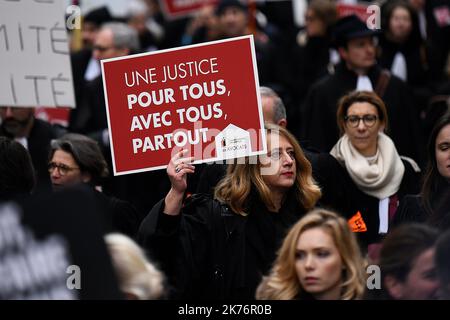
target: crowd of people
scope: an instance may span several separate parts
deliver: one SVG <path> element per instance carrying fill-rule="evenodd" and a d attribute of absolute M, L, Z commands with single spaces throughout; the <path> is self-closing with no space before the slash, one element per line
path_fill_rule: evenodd
<path fill-rule="evenodd" d="M 98 226 L 123 299 L 252 299 L 269 300 L 450 299 L 450 273 L 450 23 L 439 18 L 439 13 L 450 12 L 450 3 L 439 0 L 401 0 L 376 2 L 381 7 L 380 28 L 372 29 L 356 15 L 340 16 L 335 0 L 310 0 L 303 14 L 304 25 L 297 25 L 292 1 L 264 2 L 253 5 L 241 0 L 222 0 L 202 8 L 193 16 L 175 20 L 166 19 L 157 0 L 134 0 L 126 17 L 113 17 L 106 7 L 97 8 L 85 14 L 81 31 L 82 49 L 71 52 L 76 108 L 71 111 L 67 127 L 53 125 L 36 117 L 35 108 L 0 106 L 0 202 L 27 203 L 29 198 L 49 194 L 61 196 L 68 190 L 80 188 L 89 195 Z M 228 163 L 193 165 L 186 149 L 178 152 L 163 170 L 113 177 L 103 84 L 99 61 L 131 54 L 254 34 L 267 154 Z M 373 264 L 380 268 L 380 288 L 369 288 L 366 269 Z"/>

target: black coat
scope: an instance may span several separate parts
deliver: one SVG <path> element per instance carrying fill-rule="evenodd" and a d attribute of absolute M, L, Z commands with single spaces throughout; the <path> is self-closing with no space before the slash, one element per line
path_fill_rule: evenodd
<path fill-rule="evenodd" d="M 345 168 L 331 155 L 321 154 L 318 163 L 315 176 L 322 190 L 323 195 L 320 201 L 323 206 L 336 211 L 348 220 L 352 218 L 359 211 L 364 222 L 367 228 L 366 232 L 357 232 L 358 241 L 364 251 L 369 244 L 378 242 L 383 238 L 379 233 L 379 199 L 369 195 L 360 190 L 353 181 Z M 408 161 L 402 160 L 405 167 L 404 175 L 399 189 L 397 193 L 399 201 L 407 194 L 418 192 L 419 183 L 419 175 Z"/>
<path fill-rule="evenodd" d="M 426 212 L 422 202 L 422 197 L 419 195 L 406 195 L 401 202 L 396 214 L 393 220 L 393 226 L 395 227 L 401 224 L 406 223 L 422 223 L 426 222 L 428 214 Z"/>
<path fill-rule="evenodd" d="M 86 80 L 84 79 L 85 73 L 92 55 L 92 50 L 88 49 L 84 49 L 77 52 L 71 54 L 71 62 L 73 79 L 76 107 L 79 108 L 81 103 L 85 88 Z M 72 110 L 72 114 L 75 113 L 76 109 Z"/>
<path fill-rule="evenodd" d="M 302 102 L 312 84 L 321 78 L 328 75 L 328 66 L 330 62 L 330 40 L 326 37 L 309 37 L 304 44 L 297 43 L 293 49 L 292 58 L 292 69 L 294 81 L 293 83 L 296 101 L 298 103 Z"/>
<path fill-rule="evenodd" d="M 318 148 L 328 153 L 339 139 L 339 132 L 336 115 L 338 100 L 344 95 L 356 89 L 357 75 L 349 69 L 342 63 L 337 66 L 335 74 L 325 78 L 314 84 L 309 93 L 301 112 L 301 127 L 303 139 L 309 141 L 312 147 Z M 382 99 L 385 103 L 387 108 L 389 121 L 389 135 L 394 142 L 399 153 L 412 158 L 421 164 L 420 152 L 422 147 L 422 142 L 418 124 L 418 113 L 411 98 L 411 94 L 405 83 L 395 76 L 391 76 Z M 368 74 L 374 88 L 375 88 L 381 72 L 380 67 L 373 67 Z"/>
<path fill-rule="evenodd" d="M 428 86 L 429 78 L 427 67 L 426 48 L 421 43 L 413 42 L 412 41 L 402 45 L 397 44 L 390 41 L 385 38 L 381 38 L 380 43 L 381 53 L 379 59 L 379 66 L 391 70 L 395 55 L 399 52 L 403 54 L 405 58 L 407 71 L 407 77 L 406 82 L 413 92 L 415 100 L 420 108 L 423 109 L 427 106 L 429 100 L 432 94 L 431 90 Z"/>
<path fill-rule="evenodd" d="M 108 128 L 107 121 L 106 108 L 102 78 L 103 77 L 99 76 L 91 81 L 90 81 L 85 84 L 82 102 L 80 104 L 77 108 L 77 112 L 71 115 L 71 126 L 72 130 L 79 133 L 92 135 L 102 131 L 104 129 Z"/>
<path fill-rule="evenodd" d="M 37 179 L 36 191 L 51 191 L 51 185 L 50 176 L 47 168 L 49 160 L 50 143 L 52 139 L 56 139 L 56 133 L 52 126 L 49 123 L 39 119 L 34 119 L 34 124 L 27 138 L 28 148 L 34 168 L 36 172 Z M 0 127 L 0 136 L 6 136 L 10 138 L 14 138 L 6 132 Z"/>
<path fill-rule="evenodd" d="M 450 24 L 446 18 L 446 15 L 441 13 L 450 11 L 450 4 L 448 0 L 429 0 L 425 2 L 425 11 L 428 42 L 430 47 L 428 56 L 431 57 L 429 63 L 431 78 L 431 80 L 438 84 L 448 80 L 448 76 L 446 76 L 445 68 L 450 49 Z M 439 20 L 438 17 L 442 17 Z"/>
<path fill-rule="evenodd" d="M 127 202 L 111 196 L 108 196 L 101 192 L 94 191 L 94 198 L 97 206 L 97 210 L 101 213 L 101 218 L 104 224 L 104 233 L 119 232 L 135 239 L 138 230 L 140 219 L 137 211 L 134 206 Z"/>
<path fill-rule="evenodd" d="M 206 299 L 254 299 L 256 289 L 263 275 L 267 274 L 275 258 L 276 251 L 281 244 L 288 228 L 304 215 L 305 211 L 290 194 L 279 213 L 269 212 L 254 193 L 248 202 L 250 205 L 247 216 L 238 215 L 226 206 L 204 195 L 193 195 L 183 207 L 181 215 L 171 216 L 163 213 L 165 200 L 160 201 L 143 221 L 138 234 L 138 240 L 153 256 L 161 265 L 175 289 L 170 296 L 177 298 Z"/>
<path fill-rule="evenodd" d="M 444 180 L 442 180 L 437 191 L 432 192 L 430 202 L 431 207 L 429 212 L 426 209 L 421 195 L 408 195 L 404 197 L 393 220 L 393 227 L 406 223 L 426 223 L 442 230 L 446 230 L 450 228 L 450 185 Z"/>

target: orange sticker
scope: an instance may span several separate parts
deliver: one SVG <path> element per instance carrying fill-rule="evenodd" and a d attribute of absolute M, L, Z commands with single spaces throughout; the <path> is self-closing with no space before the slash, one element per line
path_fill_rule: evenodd
<path fill-rule="evenodd" d="M 353 217 L 348 220 L 349 227 L 351 228 L 352 232 L 366 232 L 367 230 L 366 224 L 365 223 L 361 215 L 360 211 L 358 211 Z"/>

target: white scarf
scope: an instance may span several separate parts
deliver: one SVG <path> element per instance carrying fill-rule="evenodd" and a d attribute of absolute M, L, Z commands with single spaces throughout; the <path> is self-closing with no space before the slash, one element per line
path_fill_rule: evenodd
<path fill-rule="evenodd" d="M 377 153 L 369 163 L 368 159 L 359 153 L 351 143 L 346 134 L 338 141 L 331 151 L 330 154 L 336 158 L 347 170 L 351 178 L 361 191 L 371 196 L 381 199 L 389 197 L 397 192 L 400 186 L 404 174 L 405 168 L 392 140 L 383 133 L 379 133 L 378 138 Z"/>

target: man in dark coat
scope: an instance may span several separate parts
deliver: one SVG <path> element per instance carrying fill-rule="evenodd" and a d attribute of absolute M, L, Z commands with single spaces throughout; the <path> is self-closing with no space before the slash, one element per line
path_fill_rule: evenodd
<path fill-rule="evenodd" d="M 389 133 L 401 155 L 409 156 L 421 164 L 420 152 L 422 143 L 418 127 L 418 112 L 411 98 L 411 94 L 407 86 L 398 78 L 381 69 L 376 63 L 375 56 L 376 47 L 374 41 L 376 31 L 367 28 L 366 24 L 354 16 L 348 16 L 338 21 L 334 32 L 335 42 L 342 60 L 336 68 L 335 73 L 320 80 L 310 89 L 306 101 L 301 110 L 301 138 L 309 141 L 312 146 L 326 152 L 330 150 L 339 138 L 339 133 L 336 120 L 336 115 L 338 100 L 347 93 L 354 90 L 362 90 L 375 91 L 383 100 L 388 108 L 389 122 Z"/>
<path fill-rule="evenodd" d="M 86 85 L 82 103 L 78 106 L 77 111 L 71 118 L 71 129 L 76 132 L 90 135 L 97 140 L 102 145 L 108 145 L 109 143 L 106 134 L 107 125 L 103 86 L 101 75 L 86 83 Z M 139 51 L 139 41 L 137 32 L 125 24 L 116 22 L 114 23 L 108 23 L 104 24 L 96 36 L 93 51 L 93 55 L 98 65 L 102 60 L 128 55 Z"/>
<path fill-rule="evenodd" d="M 82 33 L 83 49 L 71 54 L 71 60 L 74 88 L 75 94 L 76 106 L 79 107 L 82 101 L 86 82 L 90 81 L 99 76 L 101 71 L 97 61 L 93 56 L 93 50 L 92 48 L 94 44 L 96 36 L 102 25 L 107 22 L 111 22 L 113 19 L 107 7 L 101 7 L 88 12 L 83 18 Z M 71 119 L 76 118 L 77 109 L 73 109 L 71 112 Z"/>

